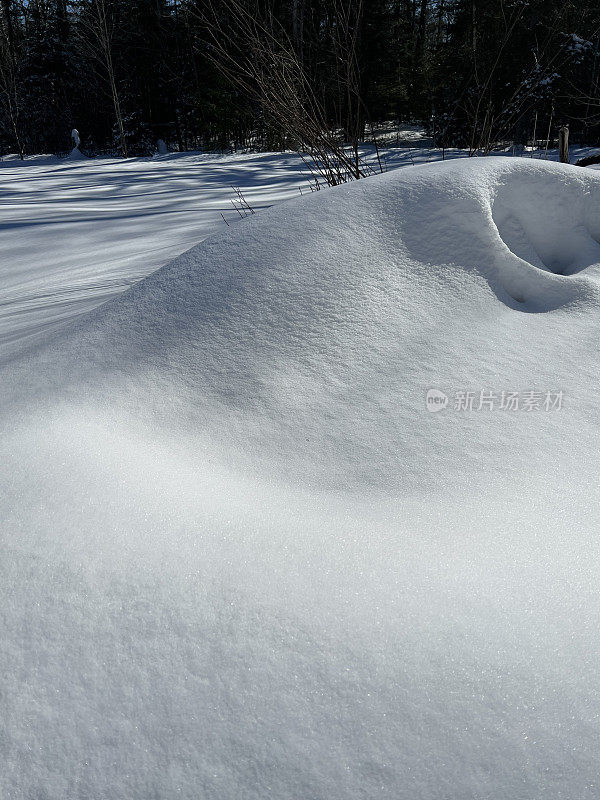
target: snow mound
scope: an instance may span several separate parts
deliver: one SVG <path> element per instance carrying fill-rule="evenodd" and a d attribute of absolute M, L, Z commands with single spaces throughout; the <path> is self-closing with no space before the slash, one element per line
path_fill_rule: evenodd
<path fill-rule="evenodd" d="M 338 798 L 591 798 L 596 796 L 598 691 L 598 413 L 593 391 L 598 371 L 600 176 L 571 167 L 514 159 L 476 159 L 407 169 L 296 200 L 248 219 L 211 238 L 2 370 L 0 433 L 3 558 L 0 603 L 4 627 L 0 663 L 8 706 L 0 721 L 1 790 L 12 797 L 73 797 Z M 529 410 L 506 410 L 504 395 L 530 396 Z M 425 398 L 431 390 L 448 404 L 431 414 Z M 561 394 L 565 406 L 544 409 L 544 398 Z"/>
<path fill-rule="evenodd" d="M 90 159 L 82 153 L 78 145 L 71 150 L 71 151 L 65 160 L 70 161 L 87 161 Z"/>

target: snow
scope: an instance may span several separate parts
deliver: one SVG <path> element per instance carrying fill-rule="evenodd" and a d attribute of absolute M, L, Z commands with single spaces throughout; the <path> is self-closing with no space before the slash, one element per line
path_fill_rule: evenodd
<path fill-rule="evenodd" d="M 598 524 L 597 320 L 600 300 L 600 177 L 593 171 L 530 159 L 488 158 L 415 166 L 293 200 L 234 223 L 106 303 L 57 326 L 44 342 L 32 336 L 3 366 L 0 393 L 1 664 L 0 791 L 12 798 L 324 798 L 581 799 L 598 797 Z M 171 210 L 154 241 L 132 240 L 132 277 L 162 238 L 181 248 L 187 219 Z M 443 411 L 428 413 L 425 397 L 432 388 L 450 399 Z M 500 409 L 502 392 L 519 394 L 519 411 Z M 472 391 L 472 410 L 456 410 L 456 397 Z M 95 273 L 87 244 L 83 282 Z M 546 394 L 563 397 L 560 406 L 543 409 Z M 83 183 L 71 202 L 86 203 Z M 128 219 L 122 242 L 136 230 Z M 58 259 L 49 280 L 60 282 Z"/>
<path fill-rule="evenodd" d="M 1 162 L 2 192 L 0 197 L 3 295 L 0 310 L 0 343 L 3 356 L 12 355 L 77 314 L 87 312 L 203 239 L 218 226 L 225 227 L 222 215 L 230 222 L 237 218 L 230 200 L 235 197 L 233 186 L 243 186 L 246 198 L 257 209 L 299 194 L 299 187 L 309 191 L 303 164 L 298 157 L 290 154 L 244 155 L 221 157 L 208 154 L 159 156 L 153 159 L 87 159 L 76 148 L 69 158 L 37 157 L 23 162 L 8 159 Z"/>

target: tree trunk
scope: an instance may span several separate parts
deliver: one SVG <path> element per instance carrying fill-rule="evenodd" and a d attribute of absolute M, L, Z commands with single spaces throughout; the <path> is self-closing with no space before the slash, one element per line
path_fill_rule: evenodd
<path fill-rule="evenodd" d="M 305 14 L 304 0 L 293 0 L 292 7 L 292 29 L 293 43 L 301 66 L 304 60 L 304 12 Z"/>
<path fill-rule="evenodd" d="M 569 138 L 569 126 L 562 126 L 559 130 L 559 159 L 561 163 L 570 163 L 569 152 L 569 146 L 568 142 Z"/>

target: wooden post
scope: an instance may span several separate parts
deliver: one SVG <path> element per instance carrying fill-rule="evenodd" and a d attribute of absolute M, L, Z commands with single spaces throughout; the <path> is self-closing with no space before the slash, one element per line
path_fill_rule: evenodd
<path fill-rule="evenodd" d="M 569 154 L 569 147 L 568 143 L 569 133 L 569 126 L 562 126 L 559 130 L 559 159 L 561 163 L 570 163 Z"/>

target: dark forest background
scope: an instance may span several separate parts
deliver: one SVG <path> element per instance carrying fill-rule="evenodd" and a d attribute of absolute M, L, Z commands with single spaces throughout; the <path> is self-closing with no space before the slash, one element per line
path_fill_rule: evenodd
<path fill-rule="evenodd" d="M 570 124 L 571 141 L 591 145 L 600 143 L 600 3 L 581 0 L 318 0 L 29 0 L 1 0 L 0 97 L 0 153 L 65 153 L 71 148 L 71 128 L 79 129 L 83 152 L 146 155 L 154 152 L 159 138 L 174 150 L 313 146 L 319 127 L 329 136 L 355 144 L 372 136 L 372 126 L 385 119 L 422 123 L 438 147 L 466 147 L 482 153 L 498 145 L 555 139 L 559 125 Z"/>

